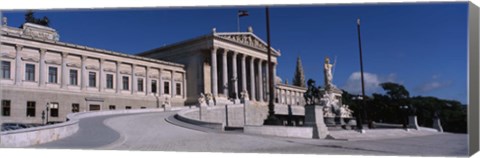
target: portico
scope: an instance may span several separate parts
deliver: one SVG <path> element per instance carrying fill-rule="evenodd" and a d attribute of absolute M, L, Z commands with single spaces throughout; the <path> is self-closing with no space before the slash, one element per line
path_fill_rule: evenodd
<path fill-rule="evenodd" d="M 137 55 L 148 57 L 162 59 L 179 63 L 186 65 L 187 69 L 187 84 L 189 88 L 186 104 L 190 104 L 196 103 L 198 96 L 202 93 L 206 94 L 211 93 L 217 105 L 222 105 L 234 103 L 239 103 L 240 95 L 242 91 L 248 92 L 250 101 L 267 104 L 267 91 L 268 87 L 267 83 L 268 79 L 267 48 L 266 43 L 255 35 L 251 29 L 247 32 L 217 32 L 214 28 L 211 34 L 205 35 L 200 37 L 144 52 Z M 280 52 L 270 47 L 272 54 L 272 63 L 275 69 Z"/>

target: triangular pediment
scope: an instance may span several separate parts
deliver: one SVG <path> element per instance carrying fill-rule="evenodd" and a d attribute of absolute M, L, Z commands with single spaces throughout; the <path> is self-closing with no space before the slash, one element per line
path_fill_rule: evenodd
<path fill-rule="evenodd" d="M 264 50 L 266 51 L 268 46 L 267 45 L 266 43 L 254 34 L 250 32 L 234 32 L 232 33 L 215 33 L 215 36 L 234 42 L 251 47 L 262 50 Z M 272 48 L 271 47 L 272 53 L 273 54 L 279 56 L 280 56 L 280 53 L 279 52 Z"/>

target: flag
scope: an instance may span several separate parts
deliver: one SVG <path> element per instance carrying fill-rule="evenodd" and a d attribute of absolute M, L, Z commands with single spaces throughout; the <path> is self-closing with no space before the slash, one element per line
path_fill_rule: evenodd
<path fill-rule="evenodd" d="M 246 10 L 240 10 L 239 9 L 238 14 L 239 17 L 248 16 L 248 11 Z"/>

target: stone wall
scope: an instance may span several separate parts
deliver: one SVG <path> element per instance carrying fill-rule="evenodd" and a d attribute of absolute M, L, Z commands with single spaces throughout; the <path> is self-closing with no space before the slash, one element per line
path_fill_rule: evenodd
<path fill-rule="evenodd" d="M 89 112 L 85 112 L 70 114 L 66 117 L 70 120 L 69 121 L 62 123 L 52 125 L 23 129 L 10 131 L 0 132 L 0 147 L 23 147 L 41 144 L 61 139 L 69 136 L 77 132 L 79 128 L 78 123 L 80 119 L 91 117 L 110 115 L 123 114 L 145 113 L 150 112 L 160 112 L 164 109 L 137 109 L 133 110 L 129 110 L 107 111 Z"/>

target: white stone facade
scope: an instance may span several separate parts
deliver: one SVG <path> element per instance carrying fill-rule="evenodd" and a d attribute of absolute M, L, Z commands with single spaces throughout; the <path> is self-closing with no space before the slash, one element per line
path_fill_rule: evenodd
<path fill-rule="evenodd" d="M 41 112 L 45 111 L 49 121 L 65 121 L 66 114 L 77 111 L 101 110 L 130 108 L 134 109 L 147 108 L 158 108 L 165 97 L 169 97 L 173 106 L 183 106 L 186 98 L 186 74 L 184 65 L 180 64 L 109 51 L 72 44 L 59 42 L 57 36 L 50 35 L 53 29 L 33 24 L 26 24 L 22 29 L 5 26 L 1 26 L 0 49 L 2 74 L 0 74 L 1 96 L 2 104 L 0 110 L 1 122 L 43 123 Z M 46 110 L 47 103 L 52 103 L 59 106 L 52 109 Z"/>
<path fill-rule="evenodd" d="M 218 33 L 214 31 L 210 34 L 155 49 L 135 55 L 131 55 L 67 43 L 59 42 L 59 36 L 54 29 L 42 26 L 27 23 L 20 29 L 1 25 L 0 50 L 2 74 L 0 74 L 1 95 L 2 105 L 0 109 L 0 123 L 5 122 L 40 123 L 47 121 L 65 121 L 67 114 L 74 112 L 102 110 L 153 108 L 166 108 L 197 104 L 199 95 L 203 93 L 207 96 L 212 96 L 213 101 L 207 105 L 238 104 L 241 92 L 246 91 L 253 103 L 264 105 L 268 102 L 268 79 L 267 44 L 251 32 Z M 280 104 L 297 105 L 303 105 L 303 94 L 306 90 L 300 87 L 281 85 L 275 85 L 276 97 Z M 272 56 L 273 76 L 276 76 L 277 58 L 281 53 L 271 47 Z M 169 107 L 163 107 L 165 102 L 169 102 Z M 46 117 L 42 120 L 42 114 L 45 110 Z M 52 104 L 47 111 L 47 102 Z"/>

